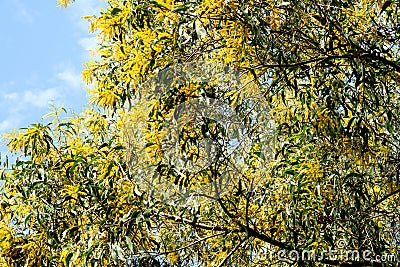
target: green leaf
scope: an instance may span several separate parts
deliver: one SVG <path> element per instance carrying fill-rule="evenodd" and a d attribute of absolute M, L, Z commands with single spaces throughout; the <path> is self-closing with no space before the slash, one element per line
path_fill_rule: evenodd
<path fill-rule="evenodd" d="M 111 15 L 114 16 L 121 12 L 122 10 L 118 8 L 113 8 L 111 12 Z"/>
<path fill-rule="evenodd" d="M 73 254 L 71 251 L 67 256 L 65 260 L 65 265 L 68 267 L 69 267 L 72 262 L 70 262 L 73 256 Z"/>
<path fill-rule="evenodd" d="M 125 240 L 127 245 L 130 252 L 134 252 L 133 249 L 133 244 L 131 238 L 129 236 L 125 236 Z"/>
<path fill-rule="evenodd" d="M 391 0 L 387 0 L 382 6 L 381 11 L 381 13 L 385 11 L 392 3 L 392 1 Z"/>

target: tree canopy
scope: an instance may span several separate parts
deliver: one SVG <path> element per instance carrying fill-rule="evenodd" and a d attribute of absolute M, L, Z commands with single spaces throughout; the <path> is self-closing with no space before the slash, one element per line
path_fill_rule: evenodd
<path fill-rule="evenodd" d="M 333 266 L 396 266 L 400 247 L 400 134 L 400 51 L 400 4 L 396 1 L 304 0 L 300 1 L 252 0 L 199 0 L 185 1 L 163 0 L 110 0 L 99 16 L 87 16 L 91 31 L 97 33 L 99 46 L 92 61 L 87 63 L 82 74 L 92 98 L 88 109 L 79 114 L 66 114 L 65 109 L 53 109 L 44 123 L 37 123 L 8 135 L 8 146 L 19 158 L 13 163 L 3 162 L 0 202 L 0 263 L 4 266 Z M 72 1 L 60 0 L 59 5 L 66 7 Z"/>

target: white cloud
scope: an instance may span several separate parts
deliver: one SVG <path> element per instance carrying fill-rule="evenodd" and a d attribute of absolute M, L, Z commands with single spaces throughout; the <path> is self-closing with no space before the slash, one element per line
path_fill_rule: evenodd
<path fill-rule="evenodd" d="M 17 100 L 19 96 L 18 93 L 8 93 L 10 94 L 5 94 L 4 97 L 5 99 L 10 100 Z"/>
<path fill-rule="evenodd" d="M 64 81 L 67 85 L 68 86 L 73 89 L 79 89 L 81 88 L 83 84 L 82 82 L 81 75 L 73 70 L 71 69 L 68 69 L 56 74 L 56 78 L 57 78 L 62 81 Z"/>
<path fill-rule="evenodd" d="M 78 44 L 87 51 L 91 51 L 96 49 L 98 46 L 97 41 L 95 36 L 91 37 L 89 37 L 81 38 L 79 41 L 78 39 Z"/>
<path fill-rule="evenodd" d="M 84 48 L 85 52 L 83 55 L 83 60 L 87 61 L 89 60 L 93 60 L 97 59 L 97 58 L 94 52 L 93 54 L 92 52 L 96 51 L 99 46 L 98 43 L 96 36 L 91 36 L 93 37 L 85 37 L 78 40 L 78 44 L 83 48 Z"/>
<path fill-rule="evenodd" d="M 22 97 L 23 104 L 30 105 L 37 107 L 42 107 L 40 108 L 46 107 L 51 103 L 57 100 L 61 95 L 55 88 L 50 88 L 43 91 L 35 91 L 37 92 L 29 91 L 25 91 Z"/>
<path fill-rule="evenodd" d="M 0 132 L 6 132 L 10 130 L 11 130 L 12 126 L 13 127 L 11 123 L 7 118 L 5 121 L 4 119 L 1 123 L 0 121 Z"/>
<path fill-rule="evenodd" d="M 5 112 L 1 113 L 0 121 L 3 120 L 2 127 L 6 127 L 11 120 L 8 118 L 20 117 L 22 113 L 26 111 L 35 113 L 35 109 L 40 108 L 47 108 L 51 104 L 61 100 L 63 96 L 59 88 L 49 88 L 44 90 L 28 90 L 17 92 L 8 93 L 4 93 L 0 99 L 0 103 L 3 108 Z M 4 117 L 8 117 L 7 121 Z"/>

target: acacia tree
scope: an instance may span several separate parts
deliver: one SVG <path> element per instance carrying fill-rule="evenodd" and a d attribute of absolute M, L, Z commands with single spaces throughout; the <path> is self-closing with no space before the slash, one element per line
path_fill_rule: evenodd
<path fill-rule="evenodd" d="M 100 44 L 95 60 L 87 63 L 82 77 L 91 85 L 92 107 L 81 114 L 61 119 L 62 110 L 54 110 L 48 123 L 36 124 L 9 135 L 9 148 L 22 157 L 2 173 L 3 185 L 0 201 L 0 261 L 5 266 L 314 266 L 396 266 L 396 260 L 387 256 L 399 254 L 399 163 L 399 88 L 400 83 L 399 24 L 399 3 L 395 1 L 366 1 L 353 2 L 345 0 L 308 1 L 208 0 L 201 1 L 147 0 L 108 0 L 108 6 L 98 17 L 88 16 L 92 31 L 98 34 Z"/>

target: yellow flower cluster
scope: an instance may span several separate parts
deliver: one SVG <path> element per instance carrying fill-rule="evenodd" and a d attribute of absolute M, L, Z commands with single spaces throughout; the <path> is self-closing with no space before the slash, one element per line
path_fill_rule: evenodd
<path fill-rule="evenodd" d="M 71 5 L 72 0 L 58 0 L 58 3 L 60 7 L 67 7 L 70 3 Z"/>

